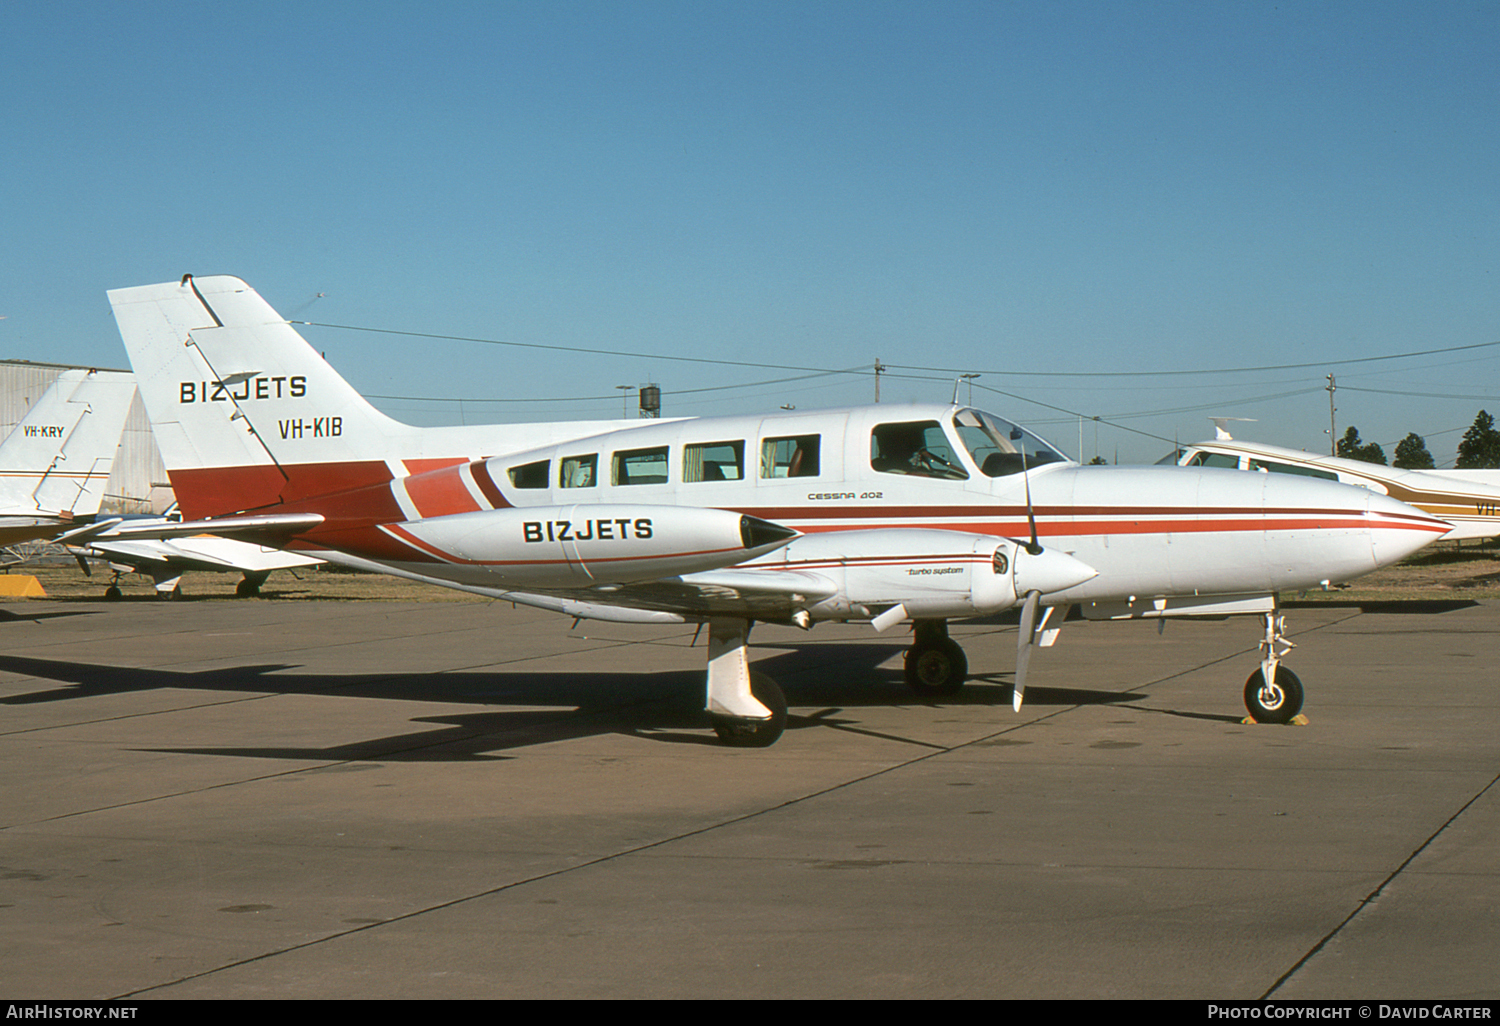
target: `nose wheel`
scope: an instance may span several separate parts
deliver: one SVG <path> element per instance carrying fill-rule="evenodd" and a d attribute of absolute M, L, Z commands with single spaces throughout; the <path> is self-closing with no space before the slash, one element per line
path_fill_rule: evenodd
<path fill-rule="evenodd" d="M 1271 724 L 1287 724 L 1301 712 L 1304 700 L 1304 687 L 1295 673 L 1280 664 L 1280 659 L 1296 645 L 1285 638 L 1284 619 L 1277 608 L 1264 614 L 1265 636 L 1260 645 L 1262 657 L 1261 666 L 1247 680 L 1244 693 L 1245 706 L 1256 723 Z"/>
<path fill-rule="evenodd" d="M 1279 664 L 1274 671 L 1272 682 L 1268 683 L 1264 671 L 1258 668 L 1246 682 L 1244 697 L 1247 710 L 1257 723 L 1276 724 L 1286 724 L 1301 711 L 1304 699 L 1304 691 L 1301 681 L 1295 673 Z"/>

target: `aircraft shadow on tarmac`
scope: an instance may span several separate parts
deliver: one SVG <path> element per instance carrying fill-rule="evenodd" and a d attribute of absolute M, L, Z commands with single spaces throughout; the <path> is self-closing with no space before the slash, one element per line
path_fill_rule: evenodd
<path fill-rule="evenodd" d="M 0 698 L 0 705 L 18 706 L 158 690 L 274 695 L 311 695 L 500 707 L 493 711 L 465 711 L 410 719 L 408 723 L 437 725 L 437 729 L 417 730 L 337 746 L 297 748 L 154 748 L 142 750 L 315 761 L 464 761 L 499 758 L 489 753 L 602 734 L 626 734 L 660 742 L 718 745 L 703 710 L 703 671 L 644 673 L 574 673 L 500 672 L 341 674 L 298 673 L 294 664 L 253 664 L 191 672 L 115 666 L 0 655 L 0 671 L 59 685 Z M 786 729 L 842 729 L 865 734 L 879 733 L 859 725 L 858 708 L 899 707 L 1010 707 L 1010 674 L 978 675 L 954 696 L 917 696 L 905 685 L 900 669 L 882 665 L 904 646 L 833 643 L 795 647 L 778 643 L 779 653 L 755 661 L 756 668 L 780 679 L 793 709 Z M 1027 691 L 1027 720 L 1062 706 L 1128 703 L 1145 697 L 1140 693 L 1034 686 Z"/>

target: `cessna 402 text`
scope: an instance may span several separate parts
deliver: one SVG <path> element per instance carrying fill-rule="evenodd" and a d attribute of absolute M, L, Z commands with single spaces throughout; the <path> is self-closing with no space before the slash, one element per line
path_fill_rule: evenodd
<path fill-rule="evenodd" d="M 1079 467 L 1023 428 L 978 410 L 954 405 L 876 406 L 784 414 L 657 421 L 416 428 L 396 422 L 370 407 L 256 292 L 236 277 L 184 278 L 180 281 L 110 291 L 111 302 L 185 520 L 182 528 L 251 535 L 311 556 L 583 617 L 629 622 L 707 622 L 707 707 L 714 729 L 730 745 L 771 745 L 783 730 L 787 703 L 775 683 L 750 669 L 745 645 L 753 622 L 870 621 L 880 631 L 909 620 L 915 637 L 905 662 L 908 683 L 924 693 L 954 692 L 966 678 L 966 656 L 948 636 L 947 621 L 1022 607 L 1013 703 L 1020 709 L 1031 648 L 1050 642 L 1070 605 L 1097 619 L 1258 613 L 1267 626 L 1261 663 L 1246 686 L 1246 702 L 1256 720 L 1285 722 L 1301 708 L 1301 683 L 1279 662 L 1286 649 L 1275 594 L 1348 579 L 1398 560 L 1446 531 L 1449 526 L 1388 497 L 1324 481 L 1190 468 Z"/>

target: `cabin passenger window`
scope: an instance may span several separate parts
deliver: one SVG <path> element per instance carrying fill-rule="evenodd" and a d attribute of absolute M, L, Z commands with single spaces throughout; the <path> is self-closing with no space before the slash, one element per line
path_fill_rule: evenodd
<path fill-rule="evenodd" d="M 616 452 L 613 458 L 612 484 L 619 486 L 647 484 L 660 484 L 668 482 L 668 446 Z"/>
<path fill-rule="evenodd" d="M 951 479 L 966 479 L 968 474 L 937 421 L 880 424 L 873 430 L 871 438 L 871 467 L 879 472 Z"/>
<path fill-rule="evenodd" d="M 508 469 L 508 474 L 512 485 L 519 489 L 543 489 L 548 487 L 550 473 L 550 460 L 544 460 Z"/>
<path fill-rule="evenodd" d="M 736 480 L 743 479 L 743 461 L 744 441 L 723 442 L 692 444 L 685 446 L 683 456 L 683 481 L 687 483 Z"/>
<path fill-rule="evenodd" d="M 564 458 L 560 463 L 559 485 L 564 488 L 594 487 L 597 482 L 596 472 L 597 454 L 586 455 Z"/>
<path fill-rule="evenodd" d="M 1187 465 L 1203 467 L 1216 468 L 1238 469 L 1239 465 L 1238 457 L 1226 454 L 1204 452 L 1200 452 L 1194 455 Z"/>
<path fill-rule="evenodd" d="M 820 434 L 763 439 L 760 464 L 760 475 L 762 479 L 808 477 L 817 477 L 820 473 Z"/>

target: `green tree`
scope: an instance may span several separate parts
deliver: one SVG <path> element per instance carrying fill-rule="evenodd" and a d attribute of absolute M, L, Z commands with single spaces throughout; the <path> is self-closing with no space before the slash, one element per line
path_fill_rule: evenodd
<path fill-rule="evenodd" d="M 1394 467 L 1405 469 L 1431 469 L 1435 467 L 1435 463 L 1422 437 L 1412 432 L 1396 445 L 1393 463 Z"/>
<path fill-rule="evenodd" d="M 1472 425 L 1465 433 L 1458 446 L 1456 468 L 1500 468 L 1500 432 L 1495 429 L 1493 417 L 1481 409 Z"/>
<path fill-rule="evenodd" d="M 1356 427 L 1350 426 L 1343 437 L 1337 441 L 1336 455 L 1343 458 L 1384 465 L 1388 463 L 1382 447 L 1377 443 L 1362 444 Z"/>

